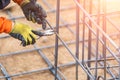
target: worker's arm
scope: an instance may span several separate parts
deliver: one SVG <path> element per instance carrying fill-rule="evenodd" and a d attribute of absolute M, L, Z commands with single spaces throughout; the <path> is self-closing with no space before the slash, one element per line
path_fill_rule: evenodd
<path fill-rule="evenodd" d="M 12 21 L 9 20 L 3 17 L 0 17 L 0 33 L 4 32 L 5 33 L 9 33 L 11 31 L 12 27 Z"/>
<path fill-rule="evenodd" d="M 5 33 L 9 34 L 13 37 L 18 39 L 22 41 L 22 45 L 24 46 L 32 44 L 34 44 L 36 40 L 36 36 L 32 30 L 33 29 L 29 26 L 28 25 L 16 22 L 15 23 L 10 20 L 7 19 L 3 17 L 0 17 L 0 33 Z"/>
<path fill-rule="evenodd" d="M 16 22 L 12 22 L 12 21 L 7 19 L 4 17 L 0 17 L 0 33 L 6 33 L 10 35 L 15 38 L 20 40 L 23 46 L 30 45 L 30 44 L 34 44 L 36 41 L 36 35 L 37 35 L 41 37 L 42 36 L 48 36 L 54 34 L 54 32 L 50 30 L 44 31 L 46 32 L 41 32 L 33 30 L 30 26 L 22 23 Z"/>
<path fill-rule="evenodd" d="M 36 2 L 36 0 L 12 0 L 19 5 L 23 11 L 24 14 L 27 19 L 27 20 L 31 21 L 35 23 L 35 22 L 39 24 L 42 24 L 42 28 L 45 29 L 46 27 L 46 22 L 45 17 L 46 19 L 47 15 L 45 11 L 42 7 L 43 6 L 38 5 Z"/>

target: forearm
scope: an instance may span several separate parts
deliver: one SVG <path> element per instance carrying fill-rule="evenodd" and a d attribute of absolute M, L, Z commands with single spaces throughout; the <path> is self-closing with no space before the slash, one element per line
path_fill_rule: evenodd
<path fill-rule="evenodd" d="M 9 20 L 4 17 L 0 17 L 0 33 L 4 33 L 2 32 L 6 33 L 10 33 L 10 32 L 12 28 L 12 21 Z"/>

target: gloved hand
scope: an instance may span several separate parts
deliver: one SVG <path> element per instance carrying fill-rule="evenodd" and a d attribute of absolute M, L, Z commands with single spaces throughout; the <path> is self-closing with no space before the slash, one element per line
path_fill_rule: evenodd
<path fill-rule="evenodd" d="M 26 19 L 35 23 L 36 21 L 38 24 L 42 24 L 42 28 L 45 29 L 46 27 L 46 23 L 45 19 L 47 16 L 46 12 L 45 11 L 42 7 L 43 6 L 38 5 L 36 2 L 36 0 L 23 0 L 23 1 L 20 5 L 26 18 L 28 18 Z"/>
<path fill-rule="evenodd" d="M 14 25 L 12 30 L 9 34 L 13 37 L 18 39 L 22 41 L 21 45 L 22 44 L 24 46 L 28 45 L 33 44 L 36 42 L 36 35 L 32 32 L 32 28 L 30 26 L 20 23 L 16 22 Z"/>

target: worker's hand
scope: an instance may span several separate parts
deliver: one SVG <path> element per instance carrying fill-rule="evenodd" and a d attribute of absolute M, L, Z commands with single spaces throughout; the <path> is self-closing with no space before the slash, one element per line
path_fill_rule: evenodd
<path fill-rule="evenodd" d="M 18 39 L 22 41 L 21 45 L 22 44 L 24 46 L 28 45 L 33 44 L 36 42 L 36 35 L 32 32 L 32 28 L 30 26 L 20 23 L 16 22 L 14 25 L 12 30 L 9 34 L 13 37 Z"/>
<path fill-rule="evenodd" d="M 20 5 L 26 18 L 28 18 L 26 19 L 35 23 L 37 22 L 38 24 L 42 24 L 42 28 L 45 29 L 46 27 L 46 23 L 45 19 L 47 16 L 46 11 L 42 8 L 43 7 L 36 3 L 36 0 L 35 0 L 23 0 L 23 1 Z"/>

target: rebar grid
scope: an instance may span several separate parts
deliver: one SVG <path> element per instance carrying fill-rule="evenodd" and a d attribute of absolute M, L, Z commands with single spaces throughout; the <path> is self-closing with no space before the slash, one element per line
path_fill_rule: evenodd
<path fill-rule="evenodd" d="M 119 53 L 119 42 L 116 41 L 119 40 L 119 28 L 117 24 L 111 19 L 111 16 L 120 14 L 119 13 L 119 11 L 109 12 L 107 12 L 107 5 L 108 7 L 106 0 L 96 0 L 98 1 L 92 0 L 74 0 L 74 1 L 76 5 L 76 24 L 73 20 L 73 23 L 67 23 L 60 14 L 60 12 L 65 11 L 71 9 L 75 9 L 75 6 L 62 8 L 60 6 L 60 2 L 62 2 L 62 0 L 57 0 L 57 2 L 56 6 L 57 6 L 56 10 L 52 8 L 52 4 L 51 6 L 47 1 L 48 0 L 42 0 L 44 4 L 48 7 L 49 11 L 46 12 L 51 13 L 55 13 L 56 11 L 56 27 L 52 27 L 52 25 L 47 21 L 49 28 L 55 30 L 56 40 L 55 44 L 44 46 L 40 46 L 40 47 L 36 44 L 33 46 L 34 48 L 17 51 L 0 54 L 0 57 L 6 57 L 6 56 L 10 57 L 14 55 L 20 54 L 24 54 L 30 52 L 37 51 L 40 56 L 41 56 L 48 66 L 49 67 L 46 67 L 30 71 L 27 71 L 10 75 L 9 74 L 6 70 L 4 66 L 5 65 L 0 64 L 1 70 L 2 71 L 4 76 L 0 76 L 0 79 L 12 80 L 13 77 L 21 76 L 23 75 L 35 73 L 49 70 L 55 76 L 55 80 L 68 80 L 67 78 L 61 70 L 60 68 L 64 68 L 65 67 L 69 68 L 71 66 L 76 66 L 76 72 L 74 80 L 83 80 L 78 76 L 82 75 L 80 70 L 78 69 L 82 69 L 85 74 L 83 77 L 86 77 L 86 80 L 102 80 L 100 79 L 107 80 L 119 80 L 120 78 L 120 71 L 119 66 L 120 68 Z M 59 48 L 60 46 L 65 47 L 68 52 L 68 56 L 70 54 L 75 61 L 69 62 L 65 64 L 59 64 L 58 60 L 59 56 Z M 71 41 L 64 41 L 59 34 L 59 29 L 61 28 L 67 28 L 76 38 L 75 40 Z M 42 50 L 43 49 L 47 49 L 49 48 L 54 48 L 55 50 L 54 58 L 55 63 L 53 64 L 51 60 L 49 60 L 49 59 Z M 11 20 L 16 20 L 20 18 L 24 18 L 23 16 L 15 17 L 13 17 L 11 12 L 8 9 L 7 12 Z M 107 23 L 111 24 L 112 28 L 112 29 L 116 29 L 116 32 L 114 34 L 106 32 L 109 30 L 109 25 L 108 27 Z M 68 45 L 72 44 L 76 46 L 75 48 L 75 52 L 74 53 Z M 9 38 L 11 37 L 9 36 L 0 36 L 0 39 Z M 71 29 L 74 26 L 76 26 L 76 30 Z M 58 43 L 59 40 L 62 43 Z M 116 38 L 114 40 L 114 37 L 118 37 Z"/>

